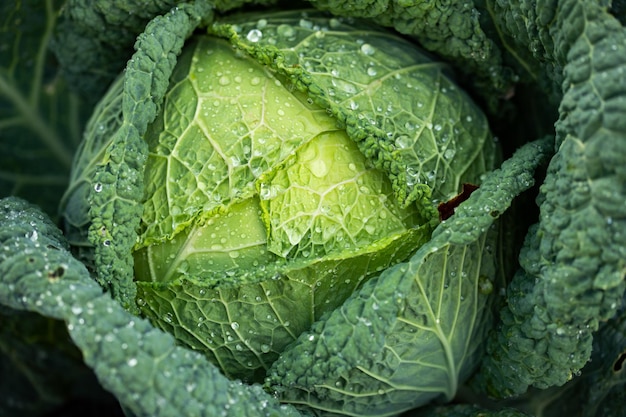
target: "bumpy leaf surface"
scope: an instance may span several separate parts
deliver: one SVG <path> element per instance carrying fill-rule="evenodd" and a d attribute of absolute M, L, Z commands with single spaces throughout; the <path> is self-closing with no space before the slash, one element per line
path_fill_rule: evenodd
<path fill-rule="evenodd" d="M 626 85 L 622 82 L 626 66 L 626 30 L 597 2 L 564 1 L 511 4 L 502 15 L 502 27 L 511 33 L 523 29 L 530 35 L 537 33 L 551 66 L 562 68 L 563 92 L 557 129 L 557 153 L 551 162 L 540 195 L 540 223 L 530 230 L 520 260 L 522 267 L 507 292 L 509 305 L 502 311 L 503 326 L 491 341 L 482 371 L 476 382 L 493 395 L 505 396 L 523 393 L 530 386 L 544 388 L 565 383 L 584 366 L 590 357 L 593 333 L 601 323 L 615 315 L 623 301 L 626 265 L 626 170 L 622 159 L 626 152 L 626 124 L 622 116 L 626 110 Z M 524 8 L 524 19 L 517 12 L 519 6 Z"/>
<path fill-rule="evenodd" d="M 207 18 L 211 11 L 205 4 L 178 6 L 169 14 L 155 18 L 137 40 L 136 46 L 137 52 L 129 62 L 124 75 L 125 79 L 122 101 L 123 120 L 102 157 L 98 162 L 93 179 L 93 186 L 89 191 L 90 218 L 89 241 L 95 248 L 94 260 L 99 283 L 110 291 L 126 308 L 134 309 L 136 288 L 133 282 L 132 267 L 133 263 L 131 249 L 136 241 L 136 230 L 143 209 L 139 203 L 143 196 L 143 172 L 148 148 L 141 136 L 156 116 L 158 108 L 167 88 L 169 78 L 185 40 L 203 18 Z"/>

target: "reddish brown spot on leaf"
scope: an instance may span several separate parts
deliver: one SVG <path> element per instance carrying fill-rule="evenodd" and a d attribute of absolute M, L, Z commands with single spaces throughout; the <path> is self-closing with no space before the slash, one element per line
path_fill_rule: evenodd
<path fill-rule="evenodd" d="M 466 183 L 462 184 L 462 191 L 457 195 L 451 199 L 438 205 L 439 217 L 440 221 L 446 220 L 454 214 L 455 210 L 463 201 L 467 200 L 474 191 L 479 188 L 477 185 Z"/>

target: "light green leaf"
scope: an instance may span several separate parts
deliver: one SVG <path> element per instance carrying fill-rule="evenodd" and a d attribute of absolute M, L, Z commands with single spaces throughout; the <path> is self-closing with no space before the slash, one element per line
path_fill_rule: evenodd
<path fill-rule="evenodd" d="M 233 50 L 226 40 L 199 35 L 186 48 L 173 75 L 162 112 L 144 135 L 150 148 L 145 175 L 146 189 L 140 239 L 135 246 L 135 268 L 141 311 L 158 326 L 176 335 L 180 342 L 202 351 L 228 375 L 247 380 L 260 379 L 281 350 L 323 314 L 337 307 L 361 283 L 407 257 L 427 240 L 435 220 L 432 206 L 422 214 L 415 205 L 400 209 L 387 176 L 371 165 L 334 119 L 300 92 L 289 89 L 284 77 Z"/>
<path fill-rule="evenodd" d="M 261 204 L 268 227 L 268 250 L 284 258 L 305 257 L 322 257 L 349 251 L 356 251 L 386 237 L 404 233 L 409 229 L 428 222 L 413 207 L 401 209 L 395 201 L 390 183 L 382 172 L 370 166 L 355 144 L 341 131 L 335 131 L 319 136 L 302 146 L 296 154 L 286 160 L 279 166 L 261 176 L 259 183 Z"/>
<path fill-rule="evenodd" d="M 368 159 L 391 179 L 398 201 L 407 205 L 413 201 L 430 207 L 431 199 L 446 200 L 457 194 L 463 182 L 478 183 L 480 174 L 493 167 L 495 156 L 494 146 L 485 116 L 466 94 L 456 86 L 450 77 L 448 65 L 432 59 L 413 45 L 381 29 L 356 21 L 343 20 L 314 13 L 306 14 L 287 12 L 234 23 L 215 23 L 209 31 L 227 38 L 237 47 L 269 67 L 288 77 L 293 88 L 304 92 L 318 105 L 334 116 Z"/>

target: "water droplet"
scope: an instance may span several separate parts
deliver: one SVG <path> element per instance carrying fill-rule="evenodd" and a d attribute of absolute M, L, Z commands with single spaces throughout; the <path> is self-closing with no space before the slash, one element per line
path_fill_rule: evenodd
<path fill-rule="evenodd" d="M 377 74 L 377 70 L 373 67 L 369 67 L 367 70 L 367 74 L 372 77 L 376 76 Z"/>
<path fill-rule="evenodd" d="M 163 318 L 167 323 L 171 323 L 173 318 L 171 313 L 166 313 Z"/>
<path fill-rule="evenodd" d="M 449 160 L 449 159 L 453 158 L 456 153 L 457 152 L 453 149 L 446 149 L 443 156 L 444 156 L 444 158 Z"/>
<path fill-rule="evenodd" d="M 238 330 L 239 328 L 239 323 L 237 322 L 232 322 L 230 325 L 230 327 L 234 330 Z"/>
<path fill-rule="evenodd" d="M 262 344 L 260 347 L 262 352 L 264 353 L 268 353 L 269 352 L 271 348 L 270 346 L 266 344 Z"/>
<path fill-rule="evenodd" d="M 255 43 L 257 42 L 262 38 L 263 34 L 260 30 L 256 29 L 251 29 L 246 36 L 246 39 L 251 42 Z"/>
<path fill-rule="evenodd" d="M 323 177 L 328 173 L 329 169 L 327 165 L 324 160 L 320 159 L 317 159 L 310 162 L 309 167 L 311 171 L 315 176 L 319 178 Z"/>
<path fill-rule="evenodd" d="M 336 29 L 337 28 L 341 25 L 341 20 L 337 18 L 332 18 L 329 20 L 329 24 L 330 28 Z"/>
<path fill-rule="evenodd" d="M 373 55 L 375 52 L 375 48 L 370 45 L 371 44 L 365 43 L 360 47 L 362 53 L 369 56 L 369 55 Z"/>
<path fill-rule="evenodd" d="M 280 36 L 289 38 L 290 37 L 294 36 L 295 32 L 294 28 L 291 26 L 286 24 L 282 24 L 277 27 L 277 34 Z"/>
<path fill-rule="evenodd" d="M 313 27 L 313 23 L 310 21 L 305 19 L 301 19 L 299 22 L 299 25 L 304 28 L 309 29 L 310 29 Z"/>
<path fill-rule="evenodd" d="M 397 138 L 396 137 L 395 143 L 396 147 L 402 149 L 406 149 L 412 147 L 413 144 L 411 138 L 405 135 L 402 135 Z"/>
<path fill-rule="evenodd" d="M 94 191 L 98 193 L 102 191 L 103 187 L 102 183 L 96 183 L 94 186 Z"/>
<path fill-rule="evenodd" d="M 228 76 L 224 75 L 219 78 L 218 83 L 223 86 L 230 84 L 230 79 Z"/>
<path fill-rule="evenodd" d="M 134 367 L 136 366 L 138 362 L 136 358 L 130 358 L 129 360 L 128 358 L 127 365 L 130 367 Z"/>
<path fill-rule="evenodd" d="M 259 77 L 253 77 L 250 81 L 251 85 L 255 86 L 260 84 L 261 80 Z"/>

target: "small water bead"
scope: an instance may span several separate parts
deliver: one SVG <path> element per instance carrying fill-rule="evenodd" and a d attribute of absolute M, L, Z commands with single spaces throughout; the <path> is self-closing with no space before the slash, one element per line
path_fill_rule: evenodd
<path fill-rule="evenodd" d="M 446 150 L 443 155 L 445 159 L 451 159 L 455 156 L 456 152 L 454 149 L 446 149 Z"/>
<path fill-rule="evenodd" d="M 413 143 L 412 139 L 408 136 L 406 135 L 402 135 L 395 139 L 395 144 L 398 148 L 403 149 L 411 148 L 413 144 Z"/>
<path fill-rule="evenodd" d="M 313 22 L 310 21 L 305 19 L 300 19 L 299 24 L 302 27 L 308 29 L 312 29 L 313 27 Z"/>
<path fill-rule="evenodd" d="M 263 34 L 260 30 L 256 29 L 251 29 L 246 36 L 246 39 L 251 42 L 255 43 L 261 40 Z"/>
<path fill-rule="evenodd" d="M 377 70 L 373 67 L 369 67 L 367 70 L 367 74 L 372 77 L 376 76 L 377 74 Z"/>
<path fill-rule="evenodd" d="M 100 192 L 102 191 L 103 187 L 102 183 L 96 183 L 95 185 L 94 183 L 94 188 L 95 192 L 99 193 Z"/>
<path fill-rule="evenodd" d="M 362 53 L 369 56 L 369 55 L 373 55 L 375 52 L 375 48 L 369 44 L 368 43 L 364 43 L 361 47 L 360 49 Z"/>
<path fill-rule="evenodd" d="M 228 76 L 224 75 L 219 78 L 218 83 L 223 86 L 226 86 L 230 84 L 230 79 Z"/>
<path fill-rule="evenodd" d="M 276 30 L 278 35 L 284 37 L 289 38 L 294 36 L 295 35 L 295 31 L 293 27 L 289 25 L 286 24 L 282 24 L 278 26 Z"/>
<path fill-rule="evenodd" d="M 127 361 L 127 365 L 130 367 L 134 367 L 136 366 L 138 362 L 136 358 L 131 358 Z"/>
<path fill-rule="evenodd" d="M 329 27 L 334 29 L 338 28 L 341 24 L 341 20 L 336 18 L 331 18 L 329 21 Z"/>

